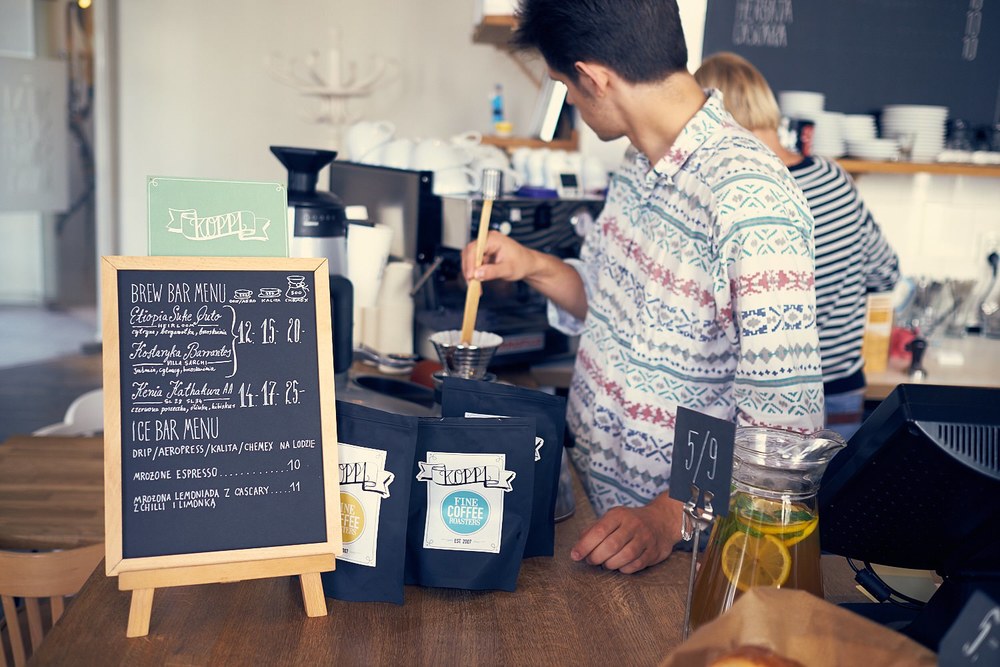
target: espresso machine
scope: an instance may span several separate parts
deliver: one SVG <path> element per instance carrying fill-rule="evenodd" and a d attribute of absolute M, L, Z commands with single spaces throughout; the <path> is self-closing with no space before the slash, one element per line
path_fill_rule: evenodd
<path fill-rule="evenodd" d="M 414 347 L 424 358 L 438 358 L 428 338 L 437 332 L 461 328 L 467 286 L 461 274 L 461 250 L 477 233 L 483 201 L 479 194 L 438 196 L 433 191 L 433 172 L 406 170 L 334 160 L 330 167 L 330 190 L 338 193 L 347 205 L 366 205 L 371 219 L 393 229 L 392 257 L 414 261 L 419 275 L 415 292 Z M 492 359 L 491 367 L 535 362 L 572 351 L 570 339 L 548 326 L 545 298 L 523 282 L 492 281 L 484 283 L 476 328 L 503 336 L 503 342 Z M 493 200 L 490 226 L 528 246 L 561 257 L 577 257 L 582 243 L 582 230 L 594 222 L 603 206 L 603 199 L 594 197 L 556 198 L 519 197 L 514 193 Z"/>

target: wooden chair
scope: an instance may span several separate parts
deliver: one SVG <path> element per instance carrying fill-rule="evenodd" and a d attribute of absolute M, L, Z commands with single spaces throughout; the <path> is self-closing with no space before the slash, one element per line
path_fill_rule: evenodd
<path fill-rule="evenodd" d="M 38 553 L 0 551 L 0 594 L 4 617 L 0 624 L 0 666 L 8 667 L 5 644 L 9 641 L 9 647 L 15 667 L 26 665 L 27 658 L 38 648 L 46 631 L 57 622 L 64 610 L 64 598 L 77 593 L 104 556 L 104 543 L 67 550 Z M 43 622 L 42 603 L 46 597 L 51 611 L 51 622 Z M 26 618 L 30 647 L 26 641 L 22 626 L 21 613 Z M 20 614 L 15 605 L 15 598 L 24 598 L 24 607 Z"/>

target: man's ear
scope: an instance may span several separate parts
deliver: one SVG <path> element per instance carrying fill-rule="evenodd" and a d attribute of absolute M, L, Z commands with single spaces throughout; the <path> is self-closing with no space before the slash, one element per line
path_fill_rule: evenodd
<path fill-rule="evenodd" d="M 606 94 L 611 83 L 611 71 L 602 65 L 591 62 L 577 61 L 574 65 L 579 77 L 580 84 L 583 89 L 591 95 L 597 97 L 602 97 Z"/>

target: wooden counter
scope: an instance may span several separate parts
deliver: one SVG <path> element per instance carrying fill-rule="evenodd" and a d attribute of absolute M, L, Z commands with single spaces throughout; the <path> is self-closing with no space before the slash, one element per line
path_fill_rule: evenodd
<path fill-rule="evenodd" d="M 567 553 L 581 531 L 595 516 L 576 484 L 577 510 L 574 516 L 557 526 L 556 557 L 525 560 L 515 593 L 468 591 L 406 587 L 405 604 L 329 602 L 328 617 L 306 618 L 297 579 L 282 578 L 156 590 L 149 636 L 129 640 L 125 637 L 130 597 L 98 568 L 35 655 L 33 665 L 99 664 L 104 665 L 473 665 L 656 665 L 681 639 L 690 554 L 676 554 L 665 562 L 636 575 L 624 575 L 571 561 Z M 843 559 L 823 557 L 827 598 L 837 602 L 865 600 L 852 587 L 851 573 Z"/>

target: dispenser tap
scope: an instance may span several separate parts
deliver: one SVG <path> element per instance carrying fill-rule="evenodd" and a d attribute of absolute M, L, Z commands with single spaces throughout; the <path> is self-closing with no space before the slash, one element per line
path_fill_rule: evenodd
<path fill-rule="evenodd" d="M 905 349 L 911 353 L 911 362 L 908 370 L 908 374 L 911 380 L 918 382 L 925 380 L 928 374 L 926 370 L 923 366 L 923 358 L 928 345 L 928 341 L 919 335 L 906 344 Z"/>

